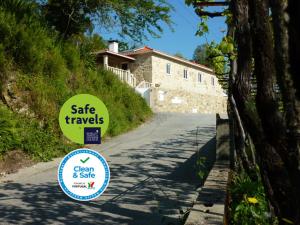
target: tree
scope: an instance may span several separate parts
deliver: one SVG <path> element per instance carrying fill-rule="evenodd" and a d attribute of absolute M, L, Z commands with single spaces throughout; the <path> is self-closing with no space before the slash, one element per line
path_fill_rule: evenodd
<path fill-rule="evenodd" d="M 92 53 L 98 51 L 107 47 L 107 43 L 102 39 L 102 37 L 97 34 L 94 34 L 90 36 L 82 34 L 78 34 L 80 35 L 73 35 L 69 40 L 76 44 L 79 49 L 81 59 L 85 59 L 82 61 L 84 62 L 86 67 L 89 68 L 94 68 L 96 67 L 96 63 L 94 55 L 90 53 Z"/>
<path fill-rule="evenodd" d="M 0 0 L 0 7 L 14 14 L 17 20 L 21 20 L 24 16 L 31 17 L 31 18 L 36 17 L 40 14 L 38 14 L 39 9 L 38 4 L 33 0 L 26 0 L 28 1 L 20 0 L 12 0 L 8 1 L 4 0 Z"/>
<path fill-rule="evenodd" d="M 119 41 L 118 49 L 119 47 L 118 51 L 119 49 L 120 52 L 129 50 L 130 49 L 128 43 L 127 42 Z"/>
<path fill-rule="evenodd" d="M 228 89 L 227 76 L 228 78 L 228 66 L 226 66 L 226 62 L 228 61 L 228 54 L 227 56 L 228 51 L 224 48 L 224 43 L 228 43 L 226 41 L 228 40 L 224 39 L 220 44 L 218 44 L 213 41 L 209 44 L 205 44 L 205 53 L 199 53 L 203 56 L 205 56 L 205 65 L 213 69 L 222 87 L 226 90 Z M 197 61 L 196 61 L 196 62 L 200 63 Z M 195 51 L 196 52 L 197 48 Z"/>
<path fill-rule="evenodd" d="M 205 27 L 205 21 L 209 18 L 227 15 L 228 31 L 227 41 L 219 49 L 228 56 L 231 70 L 229 78 L 229 97 L 230 107 L 229 114 L 232 121 L 245 128 L 253 141 L 262 180 L 268 197 L 280 224 L 300 224 L 300 168 L 299 164 L 300 138 L 299 70 L 298 66 L 299 58 L 299 47 L 297 43 L 299 39 L 299 27 L 296 21 L 299 21 L 299 13 L 296 13 L 299 8 L 299 1 L 291 0 L 287 1 L 275 0 L 271 1 L 265 0 L 232 0 L 228 2 L 199 1 L 187 0 L 186 2 L 195 6 L 197 15 L 203 18 L 201 27 Z M 207 6 L 221 6 L 228 6 L 228 10 L 213 12 L 203 10 Z M 232 39 L 234 48 L 229 45 Z M 286 22 L 287 12 L 290 20 Z M 246 142 L 243 138 L 238 141 Z M 237 156 L 241 151 L 236 150 Z M 286 3 L 289 7 L 286 12 Z M 240 115 L 241 121 L 237 121 Z M 238 130 L 239 135 L 242 136 L 241 132 Z M 255 86 L 252 81 L 256 80 Z M 283 108 L 279 107 L 282 102 Z"/>
<path fill-rule="evenodd" d="M 208 56 L 207 57 L 208 44 L 201 44 L 203 45 L 198 45 L 194 51 L 193 56 L 193 60 L 198 63 L 201 64 L 209 66 L 209 63 L 207 58 Z"/>
<path fill-rule="evenodd" d="M 138 46 L 135 45 L 135 42 L 134 44 L 130 44 L 127 42 L 123 41 L 119 41 L 119 50 L 120 52 L 134 49 L 138 47 Z"/>
<path fill-rule="evenodd" d="M 48 0 L 42 7 L 47 21 L 49 25 L 54 27 L 65 38 L 75 34 L 83 33 L 88 30 L 93 30 L 95 25 L 108 30 L 117 28 L 121 37 L 129 37 L 135 41 L 139 42 L 149 34 L 157 38 L 162 31 L 161 22 L 165 23 L 171 27 L 170 13 L 173 7 L 164 0 L 133 0 L 129 1 L 125 0 L 55 0 Z"/>
<path fill-rule="evenodd" d="M 178 52 L 174 54 L 174 56 L 179 58 L 186 59 L 181 52 Z"/>
<path fill-rule="evenodd" d="M 88 15 L 92 15 L 96 13 L 96 7 L 91 5 L 91 1 L 86 1 L 88 2 L 83 1 L 71 0 L 49 0 L 43 7 L 43 13 L 50 27 L 55 28 L 64 38 L 68 38 L 73 34 L 80 34 L 85 32 L 89 27 L 90 31 L 93 27 L 92 22 Z"/>

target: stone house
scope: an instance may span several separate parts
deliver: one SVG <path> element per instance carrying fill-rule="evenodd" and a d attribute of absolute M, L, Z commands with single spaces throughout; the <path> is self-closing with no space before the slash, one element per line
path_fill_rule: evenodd
<path fill-rule="evenodd" d="M 96 52 L 98 64 L 102 65 L 109 70 L 113 71 L 119 78 L 131 86 L 144 97 L 154 112 L 175 112 L 198 113 L 225 113 L 227 108 L 227 97 L 212 69 L 202 65 L 177 57 L 159 51 L 146 46 L 141 48 L 123 52 L 118 52 L 118 42 L 112 41 L 109 45 L 109 49 Z"/>

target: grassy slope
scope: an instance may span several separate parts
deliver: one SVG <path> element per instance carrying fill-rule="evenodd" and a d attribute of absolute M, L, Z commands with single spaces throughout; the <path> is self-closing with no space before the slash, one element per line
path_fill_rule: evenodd
<path fill-rule="evenodd" d="M 146 120 L 152 113 L 145 101 L 128 86 L 120 82 L 112 73 L 93 67 L 90 57 L 85 58 L 78 47 L 71 42 L 58 42 L 56 37 L 40 24 L 38 20 L 25 16 L 17 19 L 14 14 L 0 9 L 0 68 L 1 88 L 5 86 L 10 74 L 14 74 L 15 78 L 14 82 L 16 95 L 22 96 L 22 102 L 27 104 L 34 117 L 30 118 L 13 112 L 0 101 L 0 156 L 13 149 L 21 149 L 28 153 L 38 160 L 48 160 L 53 157 L 62 155 L 76 146 L 65 141 L 58 125 L 58 117 L 59 109 L 66 100 L 75 94 L 88 93 L 99 97 L 107 105 L 110 115 L 110 125 L 107 134 L 113 136 L 134 128 Z"/>

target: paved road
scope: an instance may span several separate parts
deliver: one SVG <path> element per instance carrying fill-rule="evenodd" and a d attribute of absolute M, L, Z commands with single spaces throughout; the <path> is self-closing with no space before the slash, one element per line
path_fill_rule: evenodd
<path fill-rule="evenodd" d="M 57 169 L 60 159 L 56 159 L 47 163 L 40 163 L 32 167 L 24 169 L 15 174 L 0 179 L 0 224 L 101 224 L 106 225 L 129 224 L 139 225 L 180 224 L 185 213 L 197 196 L 197 189 L 202 182 L 195 175 L 195 161 L 197 154 L 197 148 L 201 150 L 201 154 L 212 160 L 214 156 L 215 117 L 211 115 L 181 114 L 169 114 L 157 114 L 152 120 L 133 131 L 110 140 L 101 145 L 95 147 L 108 161 L 111 171 L 111 180 L 109 186 L 101 197 L 91 202 L 80 203 L 69 198 L 59 189 L 56 179 Z M 196 140 L 196 132 L 198 126 L 198 130 L 197 145 Z"/>

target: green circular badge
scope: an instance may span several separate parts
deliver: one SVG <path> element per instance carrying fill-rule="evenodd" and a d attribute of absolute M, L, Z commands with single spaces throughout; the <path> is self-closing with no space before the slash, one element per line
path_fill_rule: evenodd
<path fill-rule="evenodd" d="M 89 94 L 80 94 L 72 97 L 65 102 L 60 111 L 59 118 L 59 123 L 62 131 L 65 136 L 72 141 L 81 144 L 101 144 L 101 138 L 105 133 L 108 127 L 109 123 L 109 116 L 108 111 L 105 105 L 101 100 L 94 96 Z"/>

